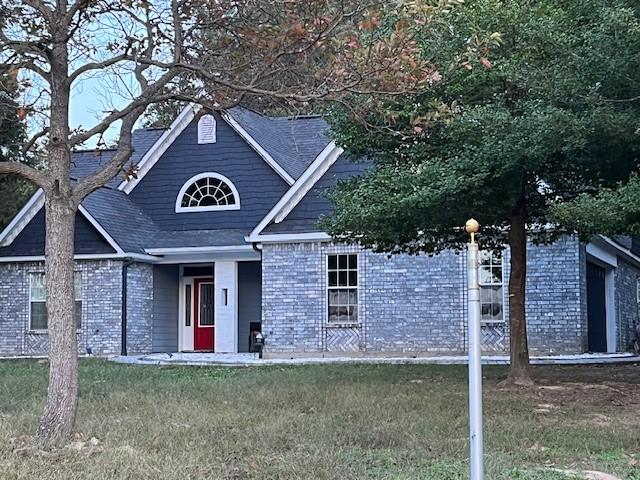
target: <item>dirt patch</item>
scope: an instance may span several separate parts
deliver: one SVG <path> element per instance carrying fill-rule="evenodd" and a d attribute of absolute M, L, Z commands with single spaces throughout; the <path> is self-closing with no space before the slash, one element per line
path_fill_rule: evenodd
<path fill-rule="evenodd" d="M 617 382 L 589 383 L 567 382 L 559 384 L 538 384 L 533 388 L 528 390 L 528 394 L 533 396 L 542 404 L 558 406 L 579 403 L 586 406 L 605 407 L 627 407 L 640 405 L 640 385 L 636 384 Z"/>

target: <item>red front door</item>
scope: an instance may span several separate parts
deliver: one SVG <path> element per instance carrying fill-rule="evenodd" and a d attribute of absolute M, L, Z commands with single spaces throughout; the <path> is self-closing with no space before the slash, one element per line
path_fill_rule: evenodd
<path fill-rule="evenodd" d="M 214 286 L 212 277 L 207 278 L 195 278 L 194 283 L 194 350 L 207 351 L 214 351 Z"/>

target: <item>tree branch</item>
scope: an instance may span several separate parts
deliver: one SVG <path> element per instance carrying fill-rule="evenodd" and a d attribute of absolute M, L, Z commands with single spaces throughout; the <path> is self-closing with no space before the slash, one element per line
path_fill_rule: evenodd
<path fill-rule="evenodd" d="M 47 185 L 47 178 L 43 173 L 23 163 L 15 162 L 9 161 L 11 162 L 0 162 L 0 174 L 7 174 L 18 175 L 28 180 L 32 183 L 44 189 Z"/>

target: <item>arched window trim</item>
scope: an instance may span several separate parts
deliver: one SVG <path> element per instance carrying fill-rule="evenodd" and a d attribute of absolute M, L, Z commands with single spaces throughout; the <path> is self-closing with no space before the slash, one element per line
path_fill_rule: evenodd
<path fill-rule="evenodd" d="M 217 211 L 234 210 L 240 210 L 240 197 L 238 191 L 233 183 L 226 176 L 213 172 L 205 172 L 194 176 L 187 180 L 182 187 L 177 197 L 175 205 L 175 213 L 194 212 Z M 182 200 L 187 190 L 194 182 L 207 177 L 217 179 L 227 184 L 233 193 L 236 203 L 229 205 L 217 205 L 190 207 L 182 207 Z"/>

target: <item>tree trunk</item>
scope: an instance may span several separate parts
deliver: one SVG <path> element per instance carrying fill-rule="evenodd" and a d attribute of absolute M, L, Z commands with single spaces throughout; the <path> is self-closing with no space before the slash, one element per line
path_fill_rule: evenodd
<path fill-rule="evenodd" d="M 52 23 L 53 37 L 50 59 L 50 75 L 51 96 L 48 151 L 48 173 L 49 183 L 45 188 L 46 236 L 45 259 L 45 273 L 47 290 L 46 301 L 48 317 L 49 367 L 49 380 L 47 401 L 37 431 L 37 443 L 46 448 L 58 445 L 68 440 L 73 432 L 76 413 L 78 392 L 78 371 L 77 338 L 74 314 L 75 305 L 74 292 L 74 234 L 77 205 L 73 203 L 70 177 L 69 112 L 70 86 L 68 79 L 69 62 L 67 46 L 66 2 L 59 2 Z"/>
<path fill-rule="evenodd" d="M 76 413 L 78 390 L 78 368 L 77 339 L 75 319 L 74 280 L 74 245 L 75 211 L 67 202 L 55 198 L 46 200 L 46 247 L 45 272 L 47 297 L 49 356 L 49 380 L 47 401 L 37 430 L 37 441 L 45 447 L 55 446 L 69 439 L 73 431 Z"/>
<path fill-rule="evenodd" d="M 510 254 L 509 301 L 510 349 L 510 369 L 506 384 L 528 386 L 533 384 L 531 377 L 530 369 L 525 309 L 526 259 L 527 255 L 526 230 L 526 206 L 523 202 L 517 206 L 511 218 L 509 238 Z"/>

